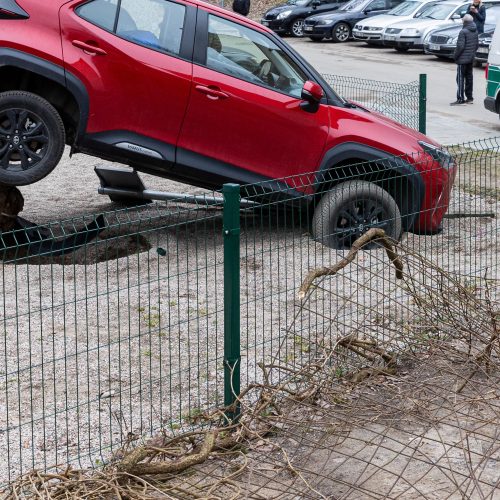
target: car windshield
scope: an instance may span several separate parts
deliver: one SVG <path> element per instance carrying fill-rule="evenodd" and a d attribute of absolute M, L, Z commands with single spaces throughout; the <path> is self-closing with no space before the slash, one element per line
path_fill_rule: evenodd
<path fill-rule="evenodd" d="M 367 4 L 367 0 L 352 0 L 337 10 L 348 11 L 355 11 L 362 10 L 363 7 Z"/>
<path fill-rule="evenodd" d="M 286 4 L 288 5 L 297 6 L 305 6 L 311 1 L 309 0 L 287 0 Z"/>
<path fill-rule="evenodd" d="M 407 1 L 400 4 L 387 13 L 390 15 L 398 16 L 402 16 L 409 15 L 416 9 L 418 5 L 421 5 L 421 2 L 415 1 Z"/>
<path fill-rule="evenodd" d="M 419 18 L 425 18 L 439 20 L 445 20 L 448 16 L 454 12 L 457 7 L 456 5 L 445 4 L 441 4 L 437 3 L 438 4 L 433 4 L 427 8 L 423 10 Z"/>

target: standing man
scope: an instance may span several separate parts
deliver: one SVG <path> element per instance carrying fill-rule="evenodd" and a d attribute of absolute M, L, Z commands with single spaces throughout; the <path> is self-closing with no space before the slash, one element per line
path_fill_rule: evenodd
<path fill-rule="evenodd" d="M 467 13 L 471 15 L 477 28 L 478 34 L 484 33 L 484 26 L 486 18 L 486 7 L 482 4 L 481 0 L 474 0 L 472 4 L 469 7 Z"/>
<path fill-rule="evenodd" d="M 467 14 L 462 18 L 463 26 L 458 36 L 457 44 L 454 55 L 454 59 L 457 65 L 457 100 L 449 105 L 473 104 L 473 66 L 474 58 L 478 45 L 478 37 L 477 28 L 471 15 Z"/>

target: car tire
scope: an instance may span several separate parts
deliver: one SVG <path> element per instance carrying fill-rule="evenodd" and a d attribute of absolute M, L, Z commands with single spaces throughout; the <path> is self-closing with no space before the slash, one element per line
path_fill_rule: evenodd
<path fill-rule="evenodd" d="M 64 151 L 65 141 L 65 130 L 63 122 L 58 112 L 48 101 L 33 93 L 17 91 L 0 93 L 0 184 L 11 186 L 22 186 L 32 184 L 47 176 L 58 164 Z"/>
<path fill-rule="evenodd" d="M 324 38 L 323 36 L 311 36 L 309 37 L 311 41 L 316 42 L 321 42 L 325 39 Z"/>
<path fill-rule="evenodd" d="M 290 26 L 290 33 L 293 37 L 298 38 L 303 37 L 304 20 L 303 18 L 299 18 L 295 20 L 294 20 Z"/>
<path fill-rule="evenodd" d="M 340 22 L 333 27 L 332 32 L 332 40 L 335 42 L 340 43 L 348 41 L 351 36 L 351 28 L 348 24 L 344 22 Z"/>
<path fill-rule="evenodd" d="M 386 190 L 371 182 L 361 180 L 345 181 L 335 186 L 323 195 L 315 209 L 312 222 L 312 235 L 315 240 L 333 249 L 346 250 L 350 248 L 356 239 L 373 227 L 383 228 L 387 236 L 395 240 L 399 240 L 402 233 L 402 224 L 400 211 L 394 199 Z"/>
<path fill-rule="evenodd" d="M 395 50 L 398 52 L 403 53 L 408 52 L 409 48 L 407 47 L 395 47 Z"/>

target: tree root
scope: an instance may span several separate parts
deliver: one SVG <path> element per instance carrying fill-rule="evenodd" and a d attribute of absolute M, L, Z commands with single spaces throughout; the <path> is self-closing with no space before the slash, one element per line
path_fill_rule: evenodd
<path fill-rule="evenodd" d="M 360 250 L 366 245 L 372 242 L 380 243 L 385 248 L 388 258 L 393 264 L 396 270 L 396 278 L 403 279 L 403 264 L 395 249 L 395 242 L 387 236 L 382 229 L 372 228 L 355 241 L 346 257 L 332 267 L 323 267 L 311 270 L 304 280 L 299 290 L 298 298 L 304 299 L 308 290 L 316 279 L 323 276 L 333 276 L 353 261 Z"/>

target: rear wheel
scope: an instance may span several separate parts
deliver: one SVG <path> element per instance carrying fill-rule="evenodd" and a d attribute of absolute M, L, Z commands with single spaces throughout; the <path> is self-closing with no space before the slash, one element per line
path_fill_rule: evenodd
<path fill-rule="evenodd" d="M 340 22 L 333 27 L 332 32 L 332 38 L 334 42 L 347 42 L 351 35 L 351 30 L 350 25 L 344 22 Z"/>
<path fill-rule="evenodd" d="M 304 19 L 299 18 L 294 21 L 293 22 L 290 27 L 290 33 L 291 33 L 293 37 L 303 37 Z"/>
<path fill-rule="evenodd" d="M 387 236 L 395 240 L 400 238 L 402 230 L 401 215 L 397 204 L 390 194 L 379 186 L 370 182 L 359 180 L 345 182 L 335 186 L 322 197 L 315 210 L 312 223 L 312 231 L 314 239 L 334 249 L 349 249 L 357 238 L 372 228 L 379 228 L 384 230 Z"/>
<path fill-rule="evenodd" d="M 63 154 L 65 142 L 65 129 L 61 118 L 55 108 L 46 100 L 32 93 L 15 91 L 0 93 L 0 183 L 9 186 L 21 186 L 31 184 L 40 180 L 51 172 L 59 162 Z"/>

